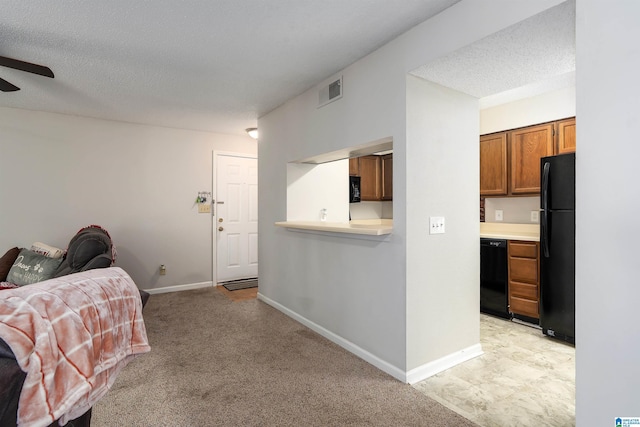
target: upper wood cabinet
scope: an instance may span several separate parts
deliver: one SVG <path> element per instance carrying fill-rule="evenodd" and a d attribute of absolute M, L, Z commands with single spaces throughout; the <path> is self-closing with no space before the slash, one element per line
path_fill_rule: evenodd
<path fill-rule="evenodd" d="M 553 139 L 554 127 L 552 123 L 546 125 L 534 126 L 510 132 L 510 138 L 511 142 L 510 147 L 511 151 L 510 155 L 511 189 L 511 194 L 519 194 L 540 193 L 540 158 L 554 155 L 554 148 Z"/>
<path fill-rule="evenodd" d="M 381 200 L 382 193 L 381 188 L 381 161 L 380 156 L 371 155 L 358 158 L 359 164 L 359 174 L 361 178 L 361 201 L 377 201 Z"/>
<path fill-rule="evenodd" d="M 507 169 L 507 132 L 502 133 L 482 136 L 480 138 L 480 196 L 493 195 L 507 195 L 508 191 L 507 184 L 508 180 Z"/>
<path fill-rule="evenodd" d="M 576 150 L 576 122 L 575 117 L 563 120 L 480 136 L 480 197 L 497 196 L 505 196 L 534 195 L 540 193 L 540 159 L 543 157 L 572 152 Z"/>
<path fill-rule="evenodd" d="M 557 144 L 556 153 L 559 154 L 571 153 L 576 151 L 576 121 L 574 117 L 570 119 L 562 120 L 557 123 Z"/>
<path fill-rule="evenodd" d="M 382 190 L 381 200 L 392 200 L 393 196 L 393 154 L 387 154 L 382 156 L 381 160 L 382 172 L 382 185 L 381 192 Z"/>
<path fill-rule="evenodd" d="M 393 199 L 393 154 L 387 154 L 385 155 L 371 155 L 354 158 L 349 158 L 349 175 L 354 176 L 360 176 L 361 180 L 361 184 L 360 192 L 362 201 L 388 201 Z"/>
<path fill-rule="evenodd" d="M 358 158 L 350 158 L 349 161 L 349 175 L 352 176 L 359 176 L 359 163 Z"/>

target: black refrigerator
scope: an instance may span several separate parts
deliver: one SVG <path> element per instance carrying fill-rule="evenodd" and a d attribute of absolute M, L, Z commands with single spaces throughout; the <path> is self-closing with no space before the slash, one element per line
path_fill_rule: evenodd
<path fill-rule="evenodd" d="M 575 344 L 575 153 L 559 155 L 541 158 L 541 175 L 540 249 L 541 253 L 540 325 L 544 334 Z"/>

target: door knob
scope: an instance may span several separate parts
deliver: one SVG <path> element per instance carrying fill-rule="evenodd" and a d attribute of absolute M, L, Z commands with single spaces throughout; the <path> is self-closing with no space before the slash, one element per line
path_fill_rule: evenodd
<path fill-rule="evenodd" d="M 221 225 L 218 229 L 218 231 L 223 231 L 224 229 Z"/>

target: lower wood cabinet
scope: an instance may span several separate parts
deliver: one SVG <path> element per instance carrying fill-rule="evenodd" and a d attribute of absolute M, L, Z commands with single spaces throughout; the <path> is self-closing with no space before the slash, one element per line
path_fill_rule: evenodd
<path fill-rule="evenodd" d="M 539 242 L 509 240 L 508 245 L 508 262 L 509 290 L 508 294 L 509 304 L 509 311 L 516 315 L 520 315 L 535 319 L 539 319 L 540 282 Z"/>

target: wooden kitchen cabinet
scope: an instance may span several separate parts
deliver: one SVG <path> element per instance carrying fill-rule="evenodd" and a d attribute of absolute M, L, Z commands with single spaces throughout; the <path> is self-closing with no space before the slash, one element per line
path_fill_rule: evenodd
<path fill-rule="evenodd" d="M 571 153 L 576 151 L 576 122 L 575 118 L 571 118 L 557 122 L 557 139 L 556 154 L 560 154 Z"/>
<path fill-rule="evenodd" d="M 381 171 L 382 169 L 380 156 L 372 155 L 358 158 L 359 166 L 359 175 L 361 178 L 361 201 L 380 201 L 382 196 Z"/>
<path fill-rule="evenodd" d="M 349 159 L 349 176 L 360 176 L 361 180 L 361 184 L 360 192 L 362 201 L 387 201 L 392 200 L 393 194 L 393 154 L 388 154 L 384 155 L 371 155 L 354 158 Z"/>
<path fill-rule="evenodd" d="M 527 316 L 528 318 L 539 319 L 540 279 L 539 242 L 508 240 L 508 287 L 509 311 L 515 315 Z"/>
<path fill-rule="evenodd" d="M 510 190 L 511 194 L 534 194 L 540 192 L 540 158 L 554 155 L 554 124 L 548 124 L 528 127 L 510 132 L 510 163 L 511 185 Z"/>
<path fill-rule="evenodd" d="M 388 154 L 381 156 L 382 177 L 381 188 L 381 200 L 386 200 L 384 201 L 392 200 L 393 196 L 393 154 Z"/>
<path fill-rule="evenodd" d="M 576 151 L 576 121 L 574 117 L 567 119 L 480 136 L 480 197 L 533 195 L 540 194 L 540 159 L 544 157 Z"/>
<path fill-rule="evenodd" d="M 359 159 L 357 158 L 350 158 L 349 161 L 349 175 L 352 176 L 359 176 Z"/>
<path fill-rule="evenodd" d="M 495 134 L 480 136 L 480 196 L 486 196 L 508 195 L 507 144 L 507 131 Z"/>

